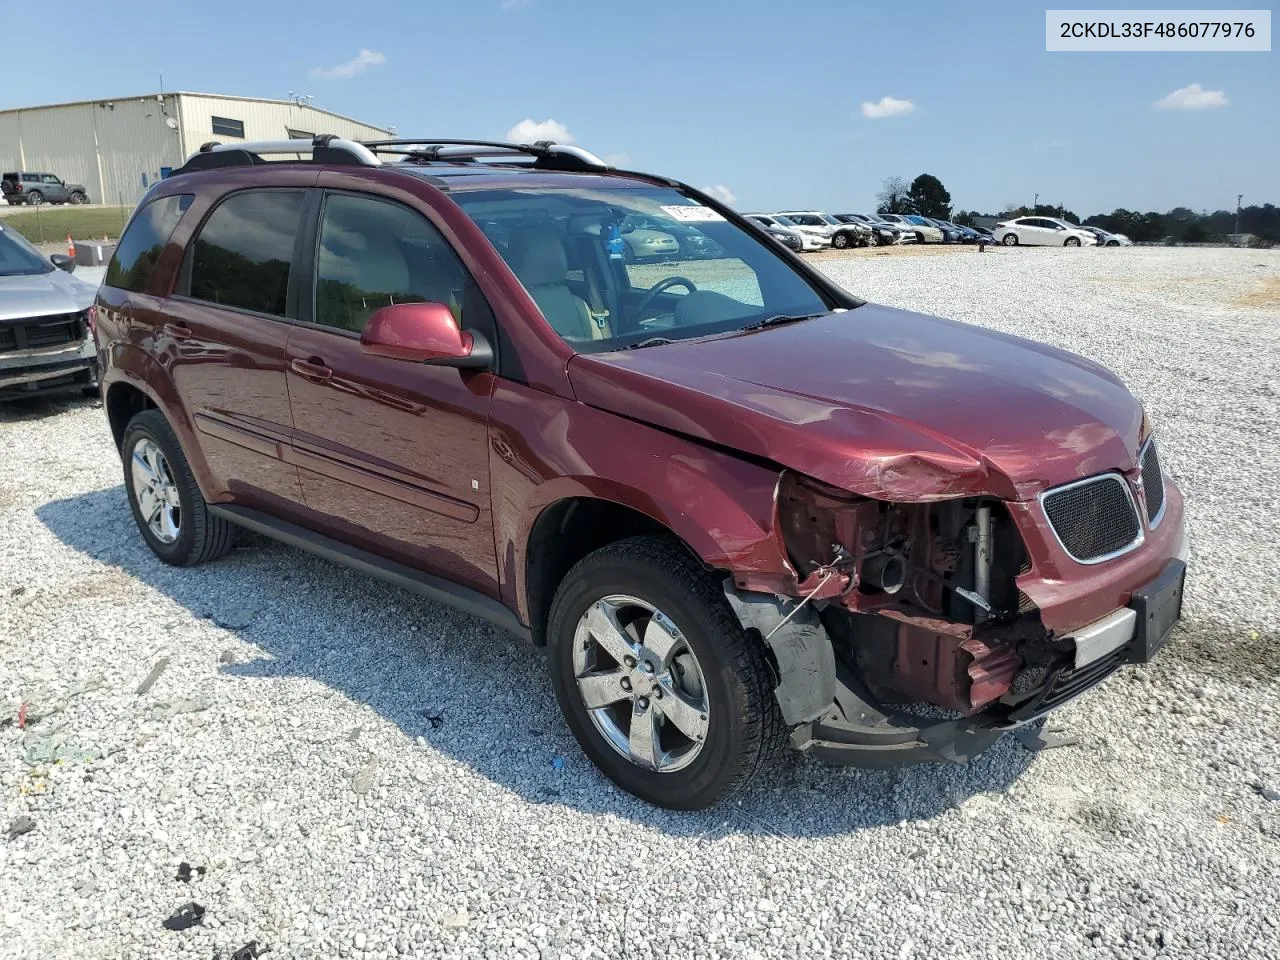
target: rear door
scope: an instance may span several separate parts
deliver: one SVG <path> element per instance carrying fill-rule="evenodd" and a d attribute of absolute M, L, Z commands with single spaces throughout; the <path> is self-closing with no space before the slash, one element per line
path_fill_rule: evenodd
<path fill-rule="evenodd" d="M 1060 239 L 1055 230 L 1055 226 L 1052 222 L 1042 218 L 1029 218 L 1031 240 L 1028 242 L 1038 245 L 1051 245 L 1060 244 Z"/>
<path fill-rule="evenodd" d="M 495 344 L 489 305 L 448 242 L 420 211 L 371 194 L 332 190 L 323 195 L 315 238 L 308 248 L 314 259 L 310 283 L 300 303 L 300 322 L 288 339 L 288 385 L 295 427 L 293 457 L 298 465 L 307 506 L 318 515 L 312 520 L 333 535 L 378 553 L 397 558 L 493 597 L 498 595 L 488 467 L 488 413 L 495 377 L 491 373 L 377 357 L 363 351 L 359 335 L 378 308 L 404 302 L 441 302 L 449 306 L 463 327 L 478 328 Z M 338 174 L 323 174 L 320 182 L 343 180 Z"/>
<path fill-rule="evenodd" d="M 243 504 L 279 512 L 302 509 L 302 493 L 296 468 L 285 460 L 293 429 L 285 375 L 285 346 L 296 309 L 298 278 L 293 268 L 307 192 L 300 185 L 243 189 L 221 197 L 211 208 L 191 212 L 204 218 L 187 247 L 178 284 L 156 336 L 155 350 L 163 357 L 215 480 L 214 496 L 228 496 Z"/>

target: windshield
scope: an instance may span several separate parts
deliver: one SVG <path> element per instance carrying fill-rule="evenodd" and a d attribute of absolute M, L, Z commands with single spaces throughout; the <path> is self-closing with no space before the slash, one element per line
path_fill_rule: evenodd
<path fill-rule="evenodd" d="M 0 276 L 38 275 L 51 272 L 56 268 L 45 258 L 19 234 L 0 224 Z"/>
<path fill-rule="evenodd" d="M 842 221 L 831 215 L 825 214 L 820 216 L 824 222 L 830 225 L 841 225 Z"/>
<path fill-rule="evenodd" d="M 808 226 L 821 226 L 825 225 L 823 220 L 816 215 L 810 214 L 798 214 L 794 213 L 788 215 L 790 220 L 798 224 Z"/>
<path fill-rule="evenodd" d="M 794 220 L 784 216 L 775 216 L 773 219 L 778 223 L 786 227 L 794 227 L 798 225 Z"/>
<path fill-rule="evenodd" d="M 931 225 L 922 217 L 915 215 L 907 215 L 902 218 L 907 221 L 919 225 Z"/>
<path fill-rule="evenodd" d="M 790 255 L 777 243 L 731 223 L 718 212 L 669 187 L 617 188 L 585 187 L 568 189 L 538 188 L 469 191 L 456 194 L 456 201 L 493 243 L 555 331 L 578 352 L 602 352 L 653 341 L 658 343 L 731 331 L 777 316 L 807 316 L 828 312 L 832 304 L 786 261 Z"/>

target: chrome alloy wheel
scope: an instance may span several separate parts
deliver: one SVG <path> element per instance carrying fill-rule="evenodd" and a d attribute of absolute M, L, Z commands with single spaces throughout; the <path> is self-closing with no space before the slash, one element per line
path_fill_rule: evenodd
<path fill-rule="evenodd" d="M 595 727 L 614 750 L 642 768 L 663 773 L 680 770 L 692 763 L 702 750 L 708 730 L 709 704 L 703 673 L 690 645 L 668 616 L 641 599 L 623 595 L 610 595 L 593 604 L 580 619 L 574 637 L 573 666 L 578 692 Z"/>
<path fill-rule="evenodd" d="M 178 538 L 181 528 L 181 509 L 178 487 L 174 481 L 170 467 L 162 451 L 154 441 L 144 437 L 133 448 L 130 467 L 134 494 L 141 515 L 153 535 L 164 544 L 173 543 Z"/>

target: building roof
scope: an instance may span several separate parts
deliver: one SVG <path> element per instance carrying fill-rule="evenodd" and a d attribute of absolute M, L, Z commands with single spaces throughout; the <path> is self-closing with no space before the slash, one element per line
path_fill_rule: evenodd
<path fill-rule="evenodd" d="M 133 100 L 154 100 L 160 97 L 200 97 L 225 100 L 293 106 L 315 111 L 347 122 L 360 124 L 390 134 L 390 130 L 310 104 L 300 104 L 293 100 L 250 97 L 215 93 L 206 93 L 191 91 L 171 91 L 163 93 L 151 93 L 137 94 L 121 97 L 99 97 L 83 100 L 0 109 L 0 114 L 113 102 L 125 102 Z"/>

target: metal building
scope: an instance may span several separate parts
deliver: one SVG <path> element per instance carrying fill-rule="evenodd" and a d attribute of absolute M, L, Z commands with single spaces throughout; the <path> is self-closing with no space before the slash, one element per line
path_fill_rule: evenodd
<path fill-rule="evenodd" d="M 180 165 L 207 141 L 272 140 L 330 132 L 349 139 L 386 139 L 391 132 L 293 100 L 270 100 L 221 95 L 177 92 L 4 110 L 0 110 L 0 171 L 20 170 L 55 174 L 65 181 L 86 185 L 91 203 L 134 204 L 152 183 Z"/>

